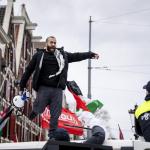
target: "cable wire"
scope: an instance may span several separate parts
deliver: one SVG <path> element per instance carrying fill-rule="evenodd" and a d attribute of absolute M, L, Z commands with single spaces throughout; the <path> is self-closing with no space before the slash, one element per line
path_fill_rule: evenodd
<path fill-rule="evenodd" d="M 150 8 L 147 8 L 139 10 L 129 12 L 123 13 L 119 15 L 116 15 L 103 18 L 96 20 L 95 20 L 92 22 L 97 22 L 103 20 L 107 20 L 120 17 L 129 15 L 134 14 L 135 14 L 146 11 L 150 11 Z"/>
<path fill-rule="evenodd" d="M 109 67 L 122 67 L 120 68 L 126 67 L 124 68 L 131 67 L 150 67 L 150 64 L 141 64 L 143 65 L 139 64 L 135 64 L 137 65 L 113 65 Z"/>
<path fill-rule="evenodd" d="M 131 24 L 127 23 L 115 22 L 99 22 L 99 23 L 112 24 L 126 25 L 140 27 L 150 27 L 150 24 Z"/>
<path fill-rule="evenodd" d="M 138 74 L 150 75 L 150 73 L 148 72 L 139 72 L 127 70 L 113 69 L 112 69 L 108 67 L 91 67 L 91 69 L 96 69 L 110 71 L 123 72 L 129 73 Z"/>
<path fill-rule="evenodd" d="M 123 70 L 115 69 L 109 69 L 109 71 L 124 72 L 128 73 L 139 74 L 150 75 L 150 73 L 144 72 L 139 72 L 127 70 Z M 108 70 L 108 69 L 107 68 L 107 70 Z"/>

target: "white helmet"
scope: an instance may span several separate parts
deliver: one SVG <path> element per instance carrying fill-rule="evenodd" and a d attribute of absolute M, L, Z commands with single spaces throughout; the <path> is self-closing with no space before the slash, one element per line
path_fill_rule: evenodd
<path fill-rule="evenodd" d="M 16 106 L 18 108 L 22 108 L 24 106 L 24 102 L 26 101 L 22 100 L 22 96 L 18 95 L 13 98 L 13 102 L 14 106 Z"/>

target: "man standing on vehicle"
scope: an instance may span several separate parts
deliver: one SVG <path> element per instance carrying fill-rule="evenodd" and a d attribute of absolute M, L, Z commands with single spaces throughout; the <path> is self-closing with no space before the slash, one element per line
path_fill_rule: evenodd
<path fill-rule="evenodd" d="M 29 78 L 34 71 L 34 73 L 32 83 L 32 85 L 33 89 L 37 92 L 37 96 L 35 101 L 33 105 L 33 109 L 29 117 L 30 120 L 34 119 L 39 113 L 40 115 L 49 104 L 50 108 L 50 112 L 51 118 L 50 123 L 49 138 L 51 139 L 53 138 L 58 125 L 58 119 L 61 113 L 62 105 L 62 93 L 66 86 L 67 79 L 68 65 L 69 63 L 74 62 L 75 62 L 87 59 L 98 59 L 99 55 L 92 52 L 75 53 L 71 53 L 64 51 L 63 48 L 59 48 L 61 49 L 56 48 L 56 38 L 53 36 L 49 36 L 46 40 L 46 49 L 38 49 L 36 53 L 34 54 L 25 71 L 21 79 L 20 84 L 20 90 L 23 91 Z"/>

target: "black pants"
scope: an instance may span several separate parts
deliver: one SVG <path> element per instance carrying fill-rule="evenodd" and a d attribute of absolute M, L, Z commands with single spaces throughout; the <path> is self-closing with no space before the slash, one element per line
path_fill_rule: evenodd
<path fill-rule="evenodd" d="M 145 141 L 150 142 L 150 112 L 149 112 L 142 114 L 139 118 L 138 120 L 143 134 L 143 136 L 145 140 Z"/>
<path fill-rule="evenodd" d="M 50 108 L 50 113 L 51 117 L 50 124 L 50 130 L 55 130 L 57 128 L 58 124 L 58 119 L 61 113 L 62 107 L 62 89 L 50 87 L 44 86 L 40 86 L 38 91 L 37 93 L 37 97 L 34 103 L 33 104 L 33 111 L 37 114 L 41 114 L 49 104 Z"/>

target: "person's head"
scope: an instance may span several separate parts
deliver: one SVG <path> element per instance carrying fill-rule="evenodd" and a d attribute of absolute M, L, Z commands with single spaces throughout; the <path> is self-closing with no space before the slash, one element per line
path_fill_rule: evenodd
<path fill-rule="evenodd" d="M 88 137 L 88 139 L 83 143 L 90 144 L 103 144 L 105 140 L 105 132 L 103 128 L 99 126 L 95 125 L 97 126 L 93 126 L 92 131 L 91 129 L 92 136 Z"/>
<path fill-rule="evenodd" d="M 147 93 L 150 93 L 150 81 L 145 85 L 144 84 L 143 89 L 146 89 Z"/>
<path fill-rule="evenodd" d="M 59 141 L 70 141 L 70 138 L 68 133 L 66 129 L 62 128 L 57 128 L 54 134 L 54 138 Z"/>
<path fill-rule="evenodd" d="M 55 37 L 53 36 L 49 36 L 48 38 L 47 36 L 46 43 L 46 47 L 48 51 L 54 52 L 56 48 L 56 42 L 57 42 Z"/>

